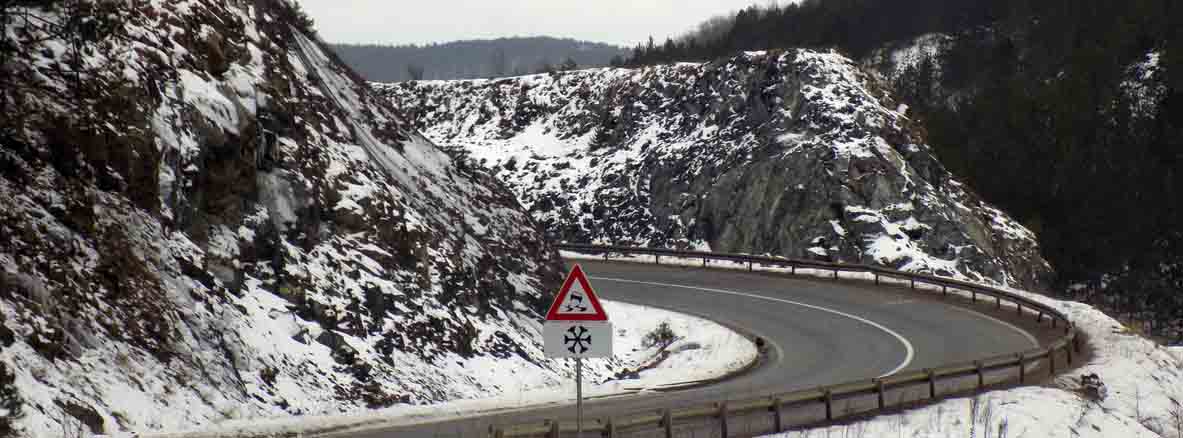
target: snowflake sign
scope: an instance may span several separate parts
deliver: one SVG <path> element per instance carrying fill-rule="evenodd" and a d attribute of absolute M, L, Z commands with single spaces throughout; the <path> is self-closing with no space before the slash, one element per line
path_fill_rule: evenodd
<path fill-rule="evenodd" d="M 564 338 L 564 344 L 568 346 L 568 351 L 574 354 L 580 354 L 588 350 L 591 344 L 591 337 L 588 333 L 587 328 L 581 325 L 573 326 L 568 329 Z"/>

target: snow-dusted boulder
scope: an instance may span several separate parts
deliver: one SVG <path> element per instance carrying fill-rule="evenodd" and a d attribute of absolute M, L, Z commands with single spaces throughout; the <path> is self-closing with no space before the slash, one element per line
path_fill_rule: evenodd
<path fill-rule="evenodd" d="M 1031 232 L 976 196 L 937 161 L 922 132 L 856 64 L 837 54 L 794 49 L 786 52 L 751 53 L 706 64 L 678 64 L 635 69 L 598 69 L 493 80 L 431 81 L 373 85 L 433 141 L 463 150 L 496 173 L 549 232 L 564 241 L 709 248 L 717 251 L 763 253 L 885 265 L 903 269 L 1040 288 L 1050 271 Z"/>

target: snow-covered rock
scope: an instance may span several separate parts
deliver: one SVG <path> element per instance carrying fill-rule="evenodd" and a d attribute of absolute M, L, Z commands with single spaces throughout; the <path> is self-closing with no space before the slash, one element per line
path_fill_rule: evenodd
<path fill-rule="evenodd" d="M 941 70 L 941 58 L 949 49 L 955 41 L 953 36 L 940 33 L 933 33 L 924 35 L 908 40 L 890 42 L 868 54 L 861 62 L 863 66 L 886 81 L 895 81 L 899 79 L 910 69 L 922 68 L 926 63 L 931 63 L 938 77 Z"/>
<path fill-rule="evenodd" d="M 1120 86 L 1125 101 L 1130 105 L 1135 115 L 1152 120 L 1157 116 L 1156 112 L 1169 92 L 1164 75 L 1164 70 L 1161 64 L 1162 51 L 1152 51 L 1147 53 L 1144 59 L 1128 67 L 1125 72 L 1125 79 Z"/>
<path fill-rule="evenodd" d="M 505 389 L 481 376 L 491 366 L 528 370 L 557 383 L 568 372 L 561 363 L 544 360 L 539 342 L 539 308 L 560 279 L 560 260 L 511 193 L 486 172 L 460 164 L 400 120 L 386 100 L 376 96 L 309 33 L 288 1 L 124 1 L 6 3 L 0 84 L 0 364 L 14 379 L 2 389 L 25 400 L 18 426 L 27 436 L 51 436 L 80 423 L 92 433 L 184 429 L 235 418 L 347 412 L 402 403 L 423 403 L 500 394 Z M 617 371 L 611 362 L 589 366 L 591 379 Z M 55 34 L 67 23 L 78 23 L 77 32 Z"/>
<path fill-rule="evenodd" d="M 533 216 L 552 234 L 565 241 L 699 248 L 870 263 L 975 280 L 1040 287 L 1049 272 L 1032 233 L 973 194 L 937 161 L 920 128 L 853 62 L 837 54 L 795 50 L 784 52 L 755 52 L 706 64 L 678 64 L 635 69 L 598 69 L 492 80 L 373 84 L 435 142 L 464 151 L 508 183 Z"/>

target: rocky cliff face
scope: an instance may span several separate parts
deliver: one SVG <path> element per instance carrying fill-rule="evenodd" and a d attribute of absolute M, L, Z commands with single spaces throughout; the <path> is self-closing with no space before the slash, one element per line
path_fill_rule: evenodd
<path fill-rule="evenodd" d="M 496 393 L 496 377 L 529 367 L 559 372 L 542 358 L 537 321 L 542 292 L 558 285 L 560 261 L 510 192 L 481 169 L 461 166 L 404 122 L 306 31 L 289 3 L 276 1 L 83 2 L 6 7 L 0 76 L 0 285 L 0 361 L 25 405 L 18 425 L 26 436 L 58 435 L 65 424 L 82 424 L 95 433 L 125 430 L 181 429 L 243 416 L 321 413 Z"/>
<path fill-rule="evenodd" d="M 708 247 L 717 251 L 763 253 L 885 265 L 908 270 L 1033 287 L 1040 286 L 1049 270 L 1030 231 L 983 202 L 937 162 L 920 126 L 915 126 L 880 88 L 852 62 L 836 54 L 795 50 L 786 52 L 753 53 L 707 64 L 680 64 L 632 70 L 601 69 L 495 80 L 374 84 L 432 140 L 467 152 L 509 184 L 534 217 L 556 236 L 567 241 L 678 247 Z"/>

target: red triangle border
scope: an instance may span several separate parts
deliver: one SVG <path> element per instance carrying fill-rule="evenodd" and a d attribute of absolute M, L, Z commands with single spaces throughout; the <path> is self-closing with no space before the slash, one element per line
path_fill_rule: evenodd
<path fill-rule="evenodd" d="M 607 315 L 600 303 L 598 297 L 592 288 L 582 268 L 579 264 L 574 264 L 574 266 L 561 287 L 559 292 L 556 296 L 546 316 L 546 321 L 608 321 Z M 562 303 L 565 299 L 575 281 L 579 281 L 581 286 L 586 293 L 595 313 L 589 314 L 572 314 L 568 313 L 564 314 L 559 311 Z"/>

